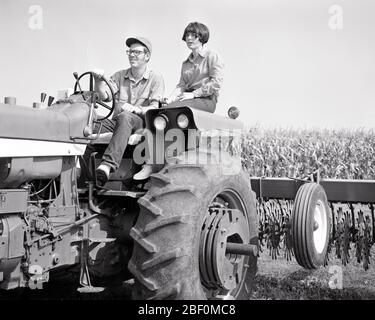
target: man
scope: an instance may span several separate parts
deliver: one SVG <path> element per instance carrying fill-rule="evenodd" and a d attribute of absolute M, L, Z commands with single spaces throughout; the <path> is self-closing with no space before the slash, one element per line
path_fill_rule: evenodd
<path fill-rule="evenodd" d="M 132 133 L 144 127 L 143 118 L 147 110 L 158 108 L 158 102 L 160 98 L 164 96 L 164 81 L 162 76 L 154 71 L 148 69 L 147 65 L 152 53 L 152 46 L 150 41 L 142 37 L 134 37 L 126 39 L 126 45 L 130 48 L 126 51 L 129 58 L 130 68 L 116 72 L 109 81 L 115 94 L 115 108 L 113 118 L 104 120 L 102 132 L 114 132 L 109 144 L 103 155 L 101 163 L 96 171 L 98 183 L 102 186 L 108 181 L 110 173 L 116 171 L 119 167 L 124 152 L 128 143 L 128 140 Z M 109 90 L 102 79 L 104 75 L 94 71 L 95 83 L 95 89 L 98 94 L 100 100 L 106 101 L 110 101 L 111 97 Z"/>

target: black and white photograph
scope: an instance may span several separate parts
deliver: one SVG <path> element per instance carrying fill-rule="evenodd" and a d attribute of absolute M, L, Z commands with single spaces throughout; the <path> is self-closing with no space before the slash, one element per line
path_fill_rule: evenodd
<path fill-rule="evenodd" d="M 0 305 L 13 301 L 128 301 L 134 316 L 143 317 L 234 318 L 259 300 L 314 301 L 375 300 L 375 2 L 371 0 L 74 0 L 0 0 Z M 182 304 L 167 304 L 176 299 Z"/>

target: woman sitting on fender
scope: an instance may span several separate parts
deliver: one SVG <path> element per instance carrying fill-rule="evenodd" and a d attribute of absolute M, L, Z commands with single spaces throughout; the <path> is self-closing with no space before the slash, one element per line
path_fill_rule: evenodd
<path fill-rule="evenodd" d="M 182 39 L 191 51 L 190 55 L 182 64 L 180 81 L 174 91 L 169 97 L 163 100 L 167 105 L 163 108 L 171 108 L 183 106 L 188 106 L 192 108 L 198 109 L 213 113 L 215 111 L 220 89 L 223 79 L 223 71 L 224 65 L 217 53 L 205 47 L 205 45 L 208 41 L 209 37 L 209 31 L 206 25 L 198 22 L 192 22 L 185 28 Z M 140 172 L 133 177 L 136 180 L 144 180 L 150 176 L 152 172 L 152 165 L 146 163 Z"/>

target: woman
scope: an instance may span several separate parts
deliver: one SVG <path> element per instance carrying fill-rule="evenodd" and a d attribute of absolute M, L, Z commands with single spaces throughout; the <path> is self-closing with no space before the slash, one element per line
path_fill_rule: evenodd
<path fill-rule="evenodd" d="M 180 81 L 170 97 L 166 98 L 165 101 L 168 105 L 167 107 L 186 106 L 211 112 L 215 111 L 220 88 L 223 80 L 223 63 L 217 53 L 209 49 L 205 46 L 209 39 L 209 31 L 206 25 L 198 22 L 193 22 L 186 27 L 183 34 L 182 40 L 186 42 L 187 47 L 192 51 L 187 59 L 182 64 Z"/>
<path fill-rule="evenodd" d="M 191 22 L 185 29 L 182 38 L 191 52 L 186 60 L 182 64 L 180 81 L 170 97 L 163 99 L 166 104 L 165 108 L 170 108 L 182 106 L 188 106 L 192 108 L 198 109 L 213 113 L 215 111 L 220 89 L 223 79 L 223 63 L 217 53 L 205 47 L 209 39 L 209 30 L 204 24 L 197 22 Z M 133 179 L 138 180 L 143 180 L 148 178 L 151 174 L 153 169 L 151 164 L 145 164 L 140 172 L 134 175 Z"/>

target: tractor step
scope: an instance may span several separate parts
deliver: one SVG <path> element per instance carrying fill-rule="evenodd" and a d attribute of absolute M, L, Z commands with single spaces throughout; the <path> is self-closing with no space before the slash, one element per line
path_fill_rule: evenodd
<path fill-rule="evenodd" d="M 88 238 L 89 241 L 93 243 L 106 243 L 113 242 L 117 239 L 115 238 Z"/>
<path fill-rule="evenodd" d="M 139 198 L 145 195 L 147 191 L 137 191 L 117 190 L 110 190 L 103 189 L 99 190 L 95 190 L 96 195 L 105 196 L 111 196 L 124 197 Z M 88 193 L 89 189 L 90 188 L 81 188 L 77 190 L 80 195 L 82 195 Z"/>
<path fill-rule="evenodd" d="M 135 198 L 139 198 L 146 194 L 146 192 L 144 191 L 129 191 L 111 190 L 99 190 L 95 192 L 97 195 L 112 196 L 128 197 Z"/>
<path fill-rule="evenodd" d="M 82 287 L 80 287 L 76 290 L 80 293 L 86 294 L 87 293 L 98 293 L 104 291 L 105 289 L 106 288 L 102 287 L 86 286 Z"/>

